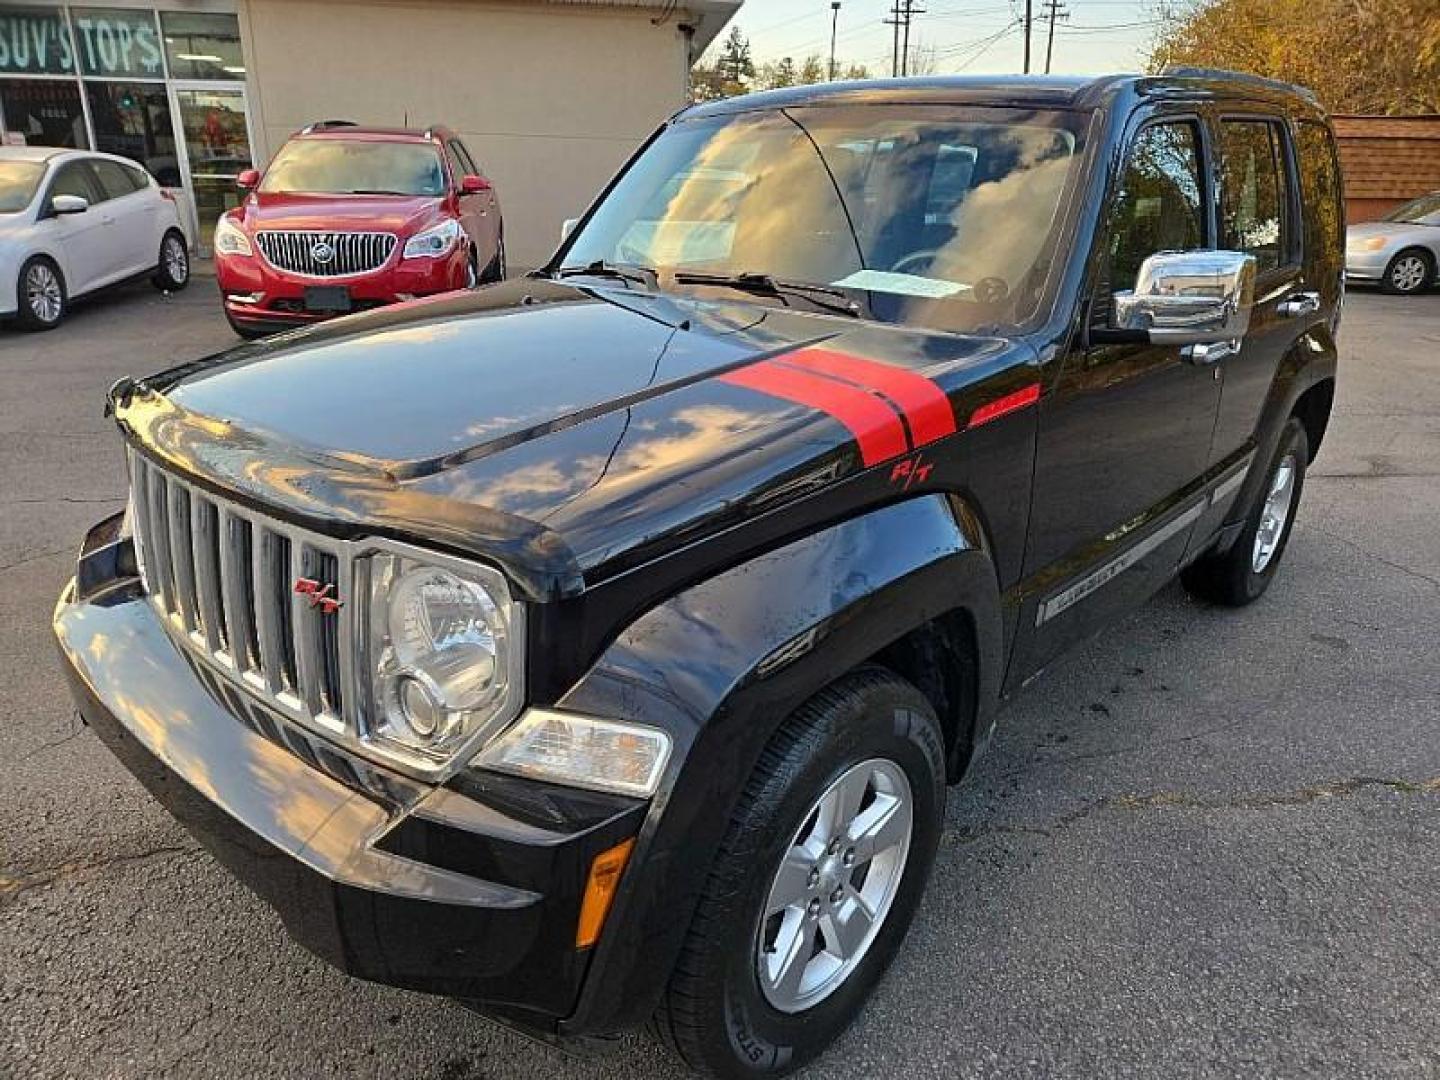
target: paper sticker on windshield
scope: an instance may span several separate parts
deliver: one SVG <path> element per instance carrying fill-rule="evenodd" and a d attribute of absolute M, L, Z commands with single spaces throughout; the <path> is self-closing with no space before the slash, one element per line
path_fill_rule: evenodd
<path fill-rule="evenodd" d="M 940 299 L 952 296 L 970 287 L 964 284 L 925 276 L 869 269 L 863 269 L 830 284 L 839 287 Z"/>

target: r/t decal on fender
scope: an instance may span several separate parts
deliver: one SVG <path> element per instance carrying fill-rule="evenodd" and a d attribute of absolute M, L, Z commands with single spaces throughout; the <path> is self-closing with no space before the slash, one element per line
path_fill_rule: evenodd
<path fill-rule="evenodd" d="M 917 451 L 911 456 L 896 462 L 892 468 L 890 475 L 890 484 L 902 487 L 901 491 L 908 491 L 914 483 L 923 484 L 928 480 L 935 464 L 925 460 L 923 451 Z"/>

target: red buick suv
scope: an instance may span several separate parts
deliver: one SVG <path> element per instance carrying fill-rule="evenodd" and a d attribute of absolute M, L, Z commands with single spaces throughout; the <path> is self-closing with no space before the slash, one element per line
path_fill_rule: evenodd
<path fill-rule="evenodd" d="M 214 236 L 215 269 L 227 319 L 239 335 L 251 337 L 345 313 L 502 279 L 505 273 L 503 222 L 496 192 L 454 132 L 438 126 L 421 131 L 363 127 L 344 121 L 327 121 L 308 126 L 287 141 L 263 175 L 252 169 L 240 174 L 239 185 L 247 194 L 239 206 L 221 215 Z"/>

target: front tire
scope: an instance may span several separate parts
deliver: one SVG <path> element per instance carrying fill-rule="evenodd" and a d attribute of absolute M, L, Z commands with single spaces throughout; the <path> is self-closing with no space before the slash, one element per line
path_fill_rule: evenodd
<path fill-rule="evenodd" d="M 1307 432 L 1298 417 L 1289 418 L 1266 474 L 1266 479 L 1249 510 L 1242 531 L 1225 554 L 1207 554 L 1181 572 L 1182 583 L 1193 595 L 1225 606 L 1238 607 L 1251 603 L 1265 592 L 1276 573 L 1288 543 L 1302 491 L 1309 454 Z"/>
<path fill-rule="evenodd" d="M 927 881 L 942 826 L 945 792 L 944 743 L 933 707 L 913 686 L 882 668 L 866 667 L 837 680 L 787 719 L 768 745 L 746 786 L 706 882 L 679 960 L 651 1028 L 690 1068 L 718 1077 L 771 1077 L 788 1073 L 821 1053 L 847 1026 L 884 973 L 906 934 Z"/>
<path fill-rule="evenodd" d="M 1381 279 L 1382 290 L 1388 293 L 1400 295 L 1412 295 L 1425 289 L 1434 278 L 1435 273 L 1434 258 L 1427 252 L 1419 248 L 1404 249 L 1395 255 L 1387 266 Z"/>
<path fill-rule="evenodd" d="M 163 292 L 175 292 L 184 289 L 190 280 L 190 264 L 187 244 L 183 235 L 177 230 L 172 229 L 166 233 L 161 243 L 156 270 L 152 276 L 152 284 Z"/>
<path fill-rule="evenodd" d="M 63 275 L 57 265 L 47 257 L 37 255 L 24 263 L 18 277 L 17 311 L 19 324 L 25 329 L 35 331 L 51 330 L 61 324 L 68 309 L 68 295 Z"/>

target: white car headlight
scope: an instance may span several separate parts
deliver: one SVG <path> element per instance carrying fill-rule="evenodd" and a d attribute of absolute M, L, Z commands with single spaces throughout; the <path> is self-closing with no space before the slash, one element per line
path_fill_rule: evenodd
<path fill-rule="evenodd" d="M 475 762 L 480 768 L 589 789 L 645 797 L 655 794 L 671 751 L 671 739 L 665 731 L 641 725 L 532 707 L 515 725 L 483 749 Z"/>
<path fill-rule="evenodd" d="M 213 237 L 213 246 L 216 254 L 249 256 L 253 253 L 250 243 L 244 232 L 227 217 L 223 216 L 218 220 Z"/>
<path fill-rule="evenodd" d="M 1355 237 L 1347 241 L 1347 250 L 1359 252 L 1371 252 L 1381 250 L 1390 242 L 1390 238 L 1386 236 Z"/>
<path fill-rule="evenodd" d="M 457 244 L 463 230 L 454 218 L 444 221 L 409 238 L 403 250 L 402 258 L 437 258 L 446 254 Z"/>
<path fill-rule="evenodd" d="M 522 691 L 523 609 L 512 600 L 503 575 L 485 566 L 441 557 L 385 551 L 369 555 L 368 634 L 372 679 L 370 738 L 384 752 L 431 768 L 484 741 L 514 717 Z"/>

